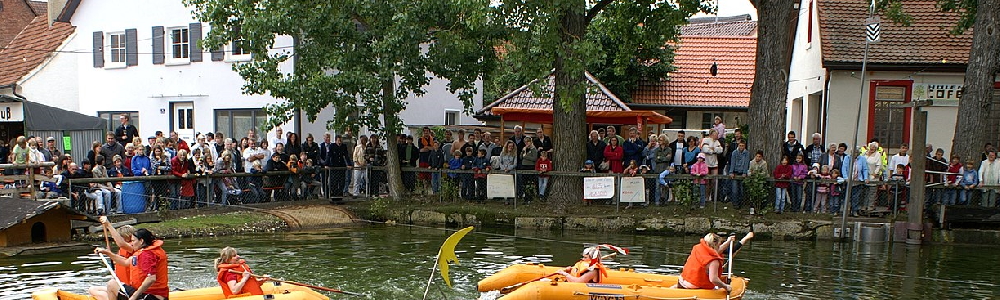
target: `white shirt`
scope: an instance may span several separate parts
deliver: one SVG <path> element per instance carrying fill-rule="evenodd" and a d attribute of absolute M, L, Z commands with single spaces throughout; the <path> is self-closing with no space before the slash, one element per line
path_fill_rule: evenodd
<path fill-rule="evenodd" d="M 253 166 L 252 162 L 251 157 L 262 154 L 266 154 L 265 150 L 259 147 L 249 148 L 245 149 L 243 153 L 244 159 L 244 168 L 245 172 L 249 173 Z M 261 162 L 262 166 L 265 162 Z M 265 155 L 265 160 L 267 156 Z"/>

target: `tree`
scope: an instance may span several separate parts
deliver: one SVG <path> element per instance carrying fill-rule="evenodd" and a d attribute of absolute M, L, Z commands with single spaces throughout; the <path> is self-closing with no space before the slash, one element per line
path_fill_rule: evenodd
<path fill-rule="evenodd" d="M 252 61 L 232 66 L 246 81 L 242 91 L 249 94 L 267 94 L 286 101 L 267 106 L 269 128 L 291 119 L 292 111 L 301 110 L 309 121 L 313 122 L 320 111 L 329 106 L 336 108 L 336 119 L 327 121 L 327 126 L 335 128 L 363 127 L 387 137 L 388 166 L 398 166 L 397 144 L 392 135 L 402 133 L 405 128 L 397 114 L 409 104 L 404 100 L 411 95 L 421 96 L 433 75 L 449 80 L 449 90 L 458 93 L 469 109 L 476 81 L 484 68 L 489 68 L 493 53 L 489 15 L 489 0 L 366 1 L 360 0 L 323 1 L 303 0 L 266 1 L 262 0 L 185 0 L 185 4 L 193 7 L 198 18 L 209 23 L 212 29 L 200 47 L 216 50 L 233 40 L 252 53 Z M 390 196 L 399 200 L 402 189 L 400 169 L 389 167 L 388 172 Z M 276 37 L 281 35 L 295 38 L 295 49 L 270 49 Z M 292 58 L 295 70 L 288 74 L 278 66 Z M 436 101 L 417 97 L 415 101 Z"/>
<path fill-rule="evenodd" d="M 946 10 L 961 11 L 963 17 L 953 32 L 957 33 L 966 30 L 970 26 L 974 26 L 973 39 L 963 86 L 964 91 L 959 105 L 954 137 L 951 152 L 965 159 L 979 159 L 980 147 L 993 138 L 983 133 L 983 129 L 996 125 L 989 122 L 990 114 L 993 110 L 993 96 L 995 77 L 1000 70 L 1000 0 L 941 0 L 940 5 Z"/>
<path fill-rule="evenodd" d="M 749 125 L 749 134 L 753 135 L 755 142 L 749 144 L 751 152 L 762 150 L 769 165 L 777 165 L 780 160 L 786 117 L 784 108 L 787 100 L 789 74 L 791 63 L 791 53 L 798 12 L 793 7 L 795 0 L 749 0 L 758 11 L 758 30 L 755 74 L 748 111 Z"/>
<path fill-rule="evenodd" d="M 584 73 L 587 67 L 597 65 L 604 59 L 610 57 L 626 62 L 640 60 L 635 53 L 642 51 L 656 52 L 663 47 L 676 36 L 675 27 L 683 23 L 693 13 L 710 10 L 698 0 L 663 1 L 655 0 L 625 1 L 603 0 L 552 0 L 546 1 L 504 0 L 497 7 L 497 20 L 509 29 L 510 36 L 505 46 L 504 63 L 514 75 L 505 75 L 507 79 L 529 80 L 554 75 L 555 89 L 553 96 L 553 141 L 555 145 L 554 164 L 558 171 L 574 171 L 585 159 L 585 145 L 587 133 L 585 96 L 587 89 Z M 561 196 L 553 198 L 555 211 L 564 211 L 567 204 L 582 200 L 581 177 L 554 177 L 549 194 Z M 620 48 L 607 48 L 597 39 L 603 34 L 619 37 Z"/>

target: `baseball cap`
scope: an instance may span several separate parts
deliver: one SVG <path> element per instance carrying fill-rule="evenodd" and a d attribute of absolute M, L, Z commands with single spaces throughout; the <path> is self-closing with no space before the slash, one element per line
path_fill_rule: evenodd
<path fill-rule="evenodd" d="M 592 165 L 595 163 L 591 160 L 586 160 L 585 163 L 585 165 Z"/>

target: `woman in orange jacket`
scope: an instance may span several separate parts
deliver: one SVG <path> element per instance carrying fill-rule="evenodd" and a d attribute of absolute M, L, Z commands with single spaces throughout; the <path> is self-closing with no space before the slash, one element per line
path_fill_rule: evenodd
<path fill-rule="evenodd" d="M 217 280 L 221 287 L 225 296 L 228 298 L 235 295 L 264 295 L 261 287 L 261 283 L 270 279 L 266 277 L 254 277 L 251 270 L 244 260 L 240 257 L 235 249 L 231 247 L 225 247 L 220 252 L 220 256 L 215 261 L 215 266 L 217 270 Z"/>

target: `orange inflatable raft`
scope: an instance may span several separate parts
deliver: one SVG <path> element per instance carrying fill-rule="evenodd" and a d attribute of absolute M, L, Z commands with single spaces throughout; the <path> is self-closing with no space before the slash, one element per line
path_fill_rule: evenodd
<path fill-rule="evenodd" d="M 558 275 L 549 277 L 552 281 L 537 281 L 524 284 L 510 291 L 511 287 L 555 273 L 561 268 L 539 265 L 522 264 L 511 266 L 478 282 L 479 292 L 486 292 L 498 290 L 508 293 L 501 299 L 506 300 L 566 299 L 714 299 L 741 299 L 745 292 L 747 280 L 741 277 L 734 277 L 732 281 L 733 292 L 727 294 L 724 290 L 684 289 L 672 288 L 677 282 L 678 276 L 641 273 L 637 273 L 632 270 L 609 270 L 607 276 L 603 278 L 601 283 L 574 283 L 566 282 Z"/>
<path fill-rule="evenodd" d="M 309 288 L 290 284 L 284 284 L 277 282 L 266 282 L 261 286 L 266 296 L 248 296 L 241 297 L 237 296 L 229 299 L 263 299 L 286 300 L 330 300 L 327 296 L 321 294 Z M 171 292 L 169 298 L 171 300 L 219 300 L 228 299 L 224 296 L 221 287 L 213 287 Z M 56 289 L 57 288 L 48 288 L 32 293 L 32 300 L 93 300 L 94 298 L 88 295 L 82 295 Z"/>

